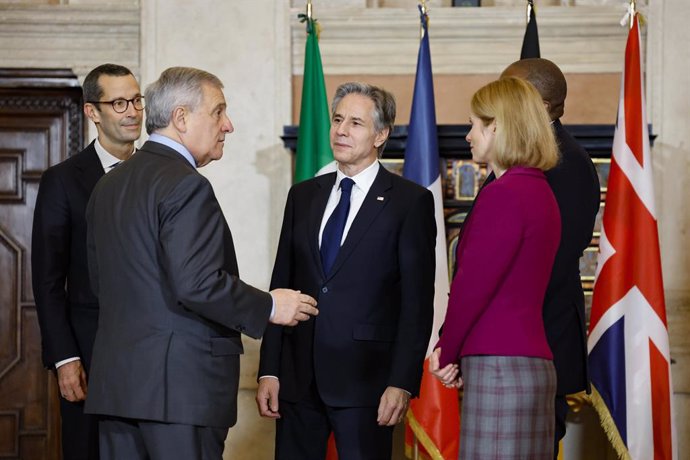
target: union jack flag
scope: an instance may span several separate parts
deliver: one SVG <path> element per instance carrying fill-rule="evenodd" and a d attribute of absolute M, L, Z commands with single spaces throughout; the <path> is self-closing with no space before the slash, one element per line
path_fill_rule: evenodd
<path fill-rule="evenodd" d="M 588 341 L 589 361 L 593 391 L 592 400 L 608 436 L 620 456 L 637 460 L 678 459 L 673 419 L 670 356 L 653 185 L 653 176 L 642 79 L 639 17 L 635 14 L 627 41 L 616 129 L 614 137 L 607 196 L 600 239 L 598 264 L 594 289 Z"/>

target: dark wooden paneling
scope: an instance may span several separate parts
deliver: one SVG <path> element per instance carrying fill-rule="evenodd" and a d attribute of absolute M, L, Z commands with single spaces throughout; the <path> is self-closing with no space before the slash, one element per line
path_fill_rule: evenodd
<path fill-rule="evenodd" d="M 37 189 L 41 174 L 48 167 L 81 150 L 83 143 L 82 97 L 77 79 L 69 70 L 0 69 L 0 271 L 2 278 L 0 285 L 0 458 L 60 460 L 59 407 L 56 381 L 51 372 L 43 368 L 41 362 L 41 341 L 31 283 L 30 251 L 31 229 Z"/>

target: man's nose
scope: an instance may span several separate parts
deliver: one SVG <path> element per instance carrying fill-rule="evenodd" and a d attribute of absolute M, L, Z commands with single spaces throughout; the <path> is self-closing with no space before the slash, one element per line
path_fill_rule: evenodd
<path fill-rule="evenodd" d="M 225 117 L 225 121 L 222 127 L 223 132 L 227 133 L 231 133 L 234 132 L 234 127 L 231 120 L 230 119 L 226 114 Z"/>
<path fill-rule="evenodd" d="M 128 101 L 127 107 L 125 111 L 126 116 L 129 117 L 135 118 L 141 115 L 144 112 L 136 110 L 132 101 Z"/>

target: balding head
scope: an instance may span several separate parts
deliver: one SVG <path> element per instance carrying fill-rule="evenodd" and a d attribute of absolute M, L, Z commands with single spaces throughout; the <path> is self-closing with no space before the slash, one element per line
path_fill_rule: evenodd
<path fill-rule="evenodd" d="M 511 76 L 525 79 L 534 85 L 547 105 L 550 117 L 553 121 L 563 116 L 565 99 L 567 94 L 567 84 L 563 74 L 557 65 L 547 59 L 537 58 L 530 58 L 517 61 L 508 66 L 501 75 L 502 78 Z"/>

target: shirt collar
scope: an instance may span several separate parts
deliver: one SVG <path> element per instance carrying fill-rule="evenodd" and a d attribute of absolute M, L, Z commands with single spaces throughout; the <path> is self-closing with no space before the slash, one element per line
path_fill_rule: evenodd
<path fill-rule="evenodd" d="M 156 133 L 154 133 L 149 136 L 148 140 L 162 144 L 169 147 L 177 152 L 181 155 L 195 168 L 197 167 L 196 161 L 192 155 L 186 147 L 178 142 L 166 136 Z"/>
<path fill-rule="evenodd" d="M 121 162 L 121 160 L 110 153 L 103 147 L 98 138 L 96 138 L 94 144 L 95 150 L 103 168 L 106 172 L 110 170 L 113 166 Z M 137 150 L 134 148 L 133 153 Z"/>
<path fill-rule="evenodd" d="M 379 170 L 380 164 L 377 159 L 369 166 L 354 176 L 350 177 L 354 182 L 356 186 L 366 194 L 375 180 Z M 347 176 L 338 168 L 336 174 L 336 178 L 335 187 L 339 186 L 341 180 Z"/>

